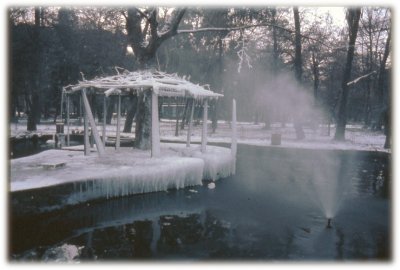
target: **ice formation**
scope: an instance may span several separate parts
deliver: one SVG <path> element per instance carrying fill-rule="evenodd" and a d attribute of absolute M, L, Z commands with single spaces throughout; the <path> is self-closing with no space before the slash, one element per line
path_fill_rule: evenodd
<path fill-rule="evenodd" d="M 77 261 L 78 258 L 80 254 L 80 249 L 81 251 L 82 247 L 78 247 L 74 245 L 66 244 L 61 245 L 63 246 L 54 247 L 47 250 L 46 251 L 43 256 L 43 261 L 48 262 L 52 261 L 57 262 L 70 262 Z"/>
<path fill-rule="evenodd" d="M 80 151 L 56 150 L 48 150 L 35 155 L 11 161 L 11 179 L 10 188 L 12 192 L 69 184 L 73 185 L 73 191 L 65 200 L 65 204 L 74 204 L 96 199 L 118 197 L 134 194 L 161 191 L 166 191 L 170 189 L 178 189 L 190 186 L 201 185 L 203 179 L 216 180 L 220 178 L 229 176 L 233 173 L 234 159 L 229 148 L 209 146 L 206 153 L 201 153 L 200 146 L 187 148 L 184 144 L 162 143 L 160 156 L 156 158 L 150 158 L 150 152 L 129 148 L 121 148 L 121 152 L 116 152 L 111 149 L 106 149 L 107 155 L 101 158 L 94 154 L 85 157 Z M 47 164 L 50 160 L 53 163 L 66 163 L 63 167 L 47 170 L 43 169 L 43 164 Z"/>
<path fill-rule="evenodd" d="M 124 94 L 129 93 L 132 91 L 142 91 L 146 89 L 152 88 L 156 95 L 161 96 L 166 96 L 175 97 L 179 96 L 186 97 L 191 97 L 196 99 L 211 98 L 217 98 L 223 96 L 222 94 L 215 93 L 207 89 L 207 86 L 201 86 L 190 82 L 185 79 L 180 77 L 175 74 L 168 74 L 164 72 L 152 70 L 141 70 L 143 71 L 125 72 L 122 74 L 100 78 L 96 78 L 92 80 L 85 80 L 81 81 L 76 85 L 71 86 L 71 85 L 65 87 L 64 90 L 67 93 L 71 93 L 86 88 L 95 88 L 107 95 L 116 94 Z"/>
<path fill-rule="evenodd" d="M 194 159 L 185 159 L 173 158 L 168 162 L 161 162 L 144 170 L 134 170 L 130 167 L 126 166 L 119 167 L 118 169 L 108 173 L 103 177 L 91 180 L 81 181 L 74 184 L 75 193 L 69 197 L 67 204 L 73 204 L 100 198 L 106 198 L 121 197 L 136 194 L 161 191 L 166 191 L 169 189 L 179 189 L 188 186 L 201 185 L 204 163 L 202 160 Z"/>
<path fill-rule="evenodd" d="M 207 152 L 203 153 L 201 152 L 201 148 L 198 146 L 188 148 L 184 148 L 181 146 L 177 147 L 176 144 L 171 144 L 171 149 L 173 149 L 177 152 L 179 152 L 184 156 L 200 159 L 204 161 L 203 179 L 208 180 L 215 180 L 229 176 L 234 173 L 235 161 L 235 157 L 233 157 L 230 149 L 226 148 L 210 146 L 207 147 Z"/>

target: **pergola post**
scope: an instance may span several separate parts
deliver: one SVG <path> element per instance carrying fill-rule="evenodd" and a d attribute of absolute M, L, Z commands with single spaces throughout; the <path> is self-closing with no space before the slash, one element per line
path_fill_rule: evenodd
<path fill-rule="evenodd" d="M 84 154 L 85 156 L 90 154 L 89 136 L 88 123 L 88 119 L 86 110 L 83 110 L 84 117 Z M 82 96 L 83 94 L 83 89 L 82 91 Z"/>
<path fill-rule="evenodd" d="M 232 106 L 232 137 L 231 148 L 231 152 L 233 157 L 236 157 L 237 149 L 237 128 L 236 109 L 236 103 L 235 99 L 233 99 Z"/>
<path fill-rule="evenodd" d="M 82 125 L 82 99 L 80 95 L 79 98 L 79 125 Z"/>
<path fill-rule="evenodd" d="M 67 146 L 70 146 L 70 131 L 69 133 L 70 125 L 70 97 L 71 96 L 67 95 Z"/>
<path fill-rule="evenodd" d="M 160 145 L 159 124 L 159 115 L 158 102 L 158 98 L 157 94 L 152 91 L 152 100 L 151 105 L 152 109 L 151 114 L 152 121 L 151 132 L 151 157 L 156 157 L 160 156 Z"/>
<path fill-rule="evenodd" d="M 61 104 L 60 113 L 61 122 L 64 123 L 63 115 L 63 111 L 64 95 L 64 90 L 62 90 L 61 100 Z"/>
<path fill-rule="evenodd" d="M 105 148 L 106 142 L 106 120 L 107 106 L 107 102 L 106 98 L 108 97 L 104 96 L 103 101 L 103 128 L 102 130 L 103 144 Z"/>
<path fill-rule="evenodd" d="M 115 149 L 118 151 L 120 148 L 120 131 L 121 113 L 121 97 L 122 96 L 118 95 L 117 112 L 117 119 L 116 136 L 116 140 Z"/>
<path fill-rule="evenodd" d="M 203 109 L 203 115 L 202 132 L 202 139 L 201 148 L 201 152 L 204 153 L 206 152 L 207 138 L 207 128 L 208 110 L 208 100 L 206 99 L 204 100 Z"/>
<path fill-rule="evenodd" d="M 178 103 L 179 99 L 177 98 L 175 98 L 175 116 L 176 120 L 175 127 L 175 136 L 178 137 L 179 135 L 179 114 Z"/>
<path fill-rule="evenodd" d="M 92 113 L 89 103 L 87 98 L 85 89 L 82 89 L 82 97 L 85 109 L 85 115 L 91 127 L 92 133 L 94 137 L 97 149 L 98 154 L 100 157 L 104 156 L 105 152 L 105 150 L 103 144 L 101 140 L 98 132 L 96 126 Z"/>
<path fill-rule="evenodd" d="M 189 121 L 189 125 L 187 135 L 187 140 L 186 147 L 190 147 L 191 135 L 192 130 L 193 126 L 193 117 L 195 104 L 194 103 L 194 99 L 192 99 L 191 110 L 190 118 Z"/>

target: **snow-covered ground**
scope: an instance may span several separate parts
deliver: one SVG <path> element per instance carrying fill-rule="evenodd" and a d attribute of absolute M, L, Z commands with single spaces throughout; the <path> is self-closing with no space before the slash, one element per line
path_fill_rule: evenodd
<path fill-rule="evenodd" d="M 265 146 L 271 146 L 271 134 L 276 133 L 281 134 L 282 142 L 280 146 L 273 147 L 286 147 L 301 148 L 324 149 L 361 150 L 391 152 L 383 148 L 385 140 L 385 135 L 381 132 L 374 131 L 363 129 L 361 125 L 347 125 L 346 134 L 345 133 L 346 140 L 342 142 L 338 142 L 333 140 L 335 128 L 332 124 L 328 135 L 328 125 L 321 125 L 315 129 L 304 127 L 306 138 L 302 140 L 296 140 L 294 129 L 289 123 L 286 127 L 281 127 L 280 123 L 274 124 L 270 130 L 264 129 L 264 123 L 257 124 L 246 122 L 238 122 L 237 126 L 238 134 L 238 143 Z M 162 119 L 160 122 L 160 136 L 161 140 L 181 142 L 186 142 L 186 137 L 187 127 L 183 130 L 179 130 L 179 135 L 175 137 L 175 121 Z M 230 143 L 232 134 L 229 121 L 219 121 L 217 131 L 212 134 L 211 123 L 209 120 L 208 137 L 208 142 L 218 143 L 219 142 Z M 10 132 L 11 136 L 20 137 L 31 135 L 26 130 L 26 121 L 20 121 L 19 124 L 10 124 Z M 47 134 L 55 134 L 55 125 L 50 122 L 38 125 L 38 133 Z M 192 138 L 192 142 L 201 142 L 201 130 L 202 128 L 201 123 L 193 126 Z M 114 119 L 111 125 L 107 125 L 107 136 L 111 136 L 115 137 L 116 125 L 116 120 Z M 77 121 L 69 127 L 71 132 L 82 132 L 83 126 L 76 125 Z M 122 133 L 121 137 L 134 137 L 133 133 Z M 101 134 L 101 123 L 98 128 Z M 64 127 L 65 133 L 68 127 Z"/>
<path fill-rule="evenodd" d="M 136 149 L 122 147 L 118 153 L 111 147 L 106 148 L 108 155 L 100 159 L 95 152 L 88 156 L 83 156 L 83 146 L 79 146 L 81 151 L 59 150 L 49 150 L 33 156 L 11 160 L 10 180 L 10 191 L 26 190 L 68 183 L 75 183 L 75 194 L 71 196 L 68 203 L 79 202 L 101 197 L 113 197 L 139 193 L 158 191 L 201 184 L 202 179 L 216 179 L 230 175 L 235 172 L 235 161 L 232 157 L 231 150 L 227 148 L 208 146 L 208 153 L 201 153 L 199 145 L 194 144 L 188 149 L 185 145 L 172 142 L 186 142 L 187 129 L 179 130 L 179 134 L 175 137 L 175 120 L 161 120 L 160 125 L 160 138 L 165 141 L 161 145 L 161 156 L 157 158 L 150 158 L 150 151 L 143 151 Z M 263 124 L 257 124 L 245 122 L 239 122 L 237 126 L 238 143 L 256 145 L 266 147 L 284 147 L 295 148 L 380 151 L 391 152 L 383 148 L 385 137 L 381 132 L 373 132 L 356 125 L 346 127 L 346 141 L 341 142 L 333 141 L 334 127 L 331 127 L 328 136 L 328 127 L 321 125 L 315 129 L 304 127 L 306 138 L 302 140 L 296 140 L 294 128 L 290 125 L 283 127 L 279 124 L 273 124 L 270 130 L 266 130 Z M 208 143 L 231 143 L 232 130 L 229 122 L 220 121 L 216 132 L 212 133 L 210 127 L 208 134 Z M 26 132 L 26 122 L 20 120 L 19 124 L 10 124 L 10 135 L 16 137 L 28 137 L 35 133 Z M 55 134 L 55 124 L 50 122 L 38 125 L 38 130 L 35 134 Z M 202 126 L 194 124 L 191 142 L 201 142 Z M 111 125 L 107 125 L 107 137 L 115 138 L 116 126 L 116 120 Z M 281 145 L 271 146 L 271 134 L 281 134 Z M 71 133 L 83 133 L 83 128 L 74 121 L 70 128 Z M 122 133 L 122 139 L 134 139 L 134 133 Z M 66 163 L 63 167 L 52 169 L 45 168 L 53 165 Z M 101 124 L 99 130 L 101 134 Z"/>

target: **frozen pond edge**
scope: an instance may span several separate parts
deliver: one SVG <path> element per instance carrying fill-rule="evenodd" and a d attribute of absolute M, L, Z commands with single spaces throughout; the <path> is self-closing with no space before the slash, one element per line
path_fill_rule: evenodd
<path fill-rule="evenodd" d="M 170 143 L 161 143 L 161 156 L 156 158 L 150 158 L 150 152 L 131 148 L 121 148 L 117 152 L 111 147 L 106 149 L 107 153 L 106 157 L 100 158 L 96 153 L 92 153 L 88 156 L 84 156 L 83 152 L 73 148 L 69 150 L 48 150 L 32 156 L 16 159 L 10 161 L 10 191 L 13 195 L 17 193 L 19 198 L 24 198 L 25 203 L 30 197 L 32 201 L 38 199 L 34 194 L 46 189 L 46 194 L 56 193 L 61 190 L 62 204 L 70 205 L 98 199 L 118 197 L 151 192 L 164 191 L 198 185 L 202 185 L 202 180 L 210 180 L 214 181 L 232 175 L 235 169 L 235 158 L 228 147 L 208 146 L 206 153 L 201 153 L 200 146 L 194 145 L 188 148 L 184 144 Z M 70 187 L 65 189 L 61 188 L 66 185 Z"/>

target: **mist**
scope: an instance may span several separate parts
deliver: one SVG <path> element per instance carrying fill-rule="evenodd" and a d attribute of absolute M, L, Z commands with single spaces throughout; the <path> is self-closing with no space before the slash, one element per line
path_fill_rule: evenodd
<path fill-rule="evenodd" d="M 238 107 L 238 117 L 239 121 L 248 121 L 256 123 L 265 123 L 268 127 L 272 124 L 289 125 L 293 124 L 294 120 L 298 121 L 303 125 L 311 126 L 315 127 L 318 124 L 327 122 L 327 110 L 321 103 L 316 101 L 313 95 L 313 90 L 298 83 L 290 71 L 282 71 L 275 74 L 272 71 L 253 68 L 245 70 L 240 73 L 224 73 L 223 81 L 226 86 L 232 88 L 224 92 L 227 101 L 233 98 L 237 99 Z M 229 105 L 228 101 L 225 105 Z"/>

